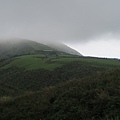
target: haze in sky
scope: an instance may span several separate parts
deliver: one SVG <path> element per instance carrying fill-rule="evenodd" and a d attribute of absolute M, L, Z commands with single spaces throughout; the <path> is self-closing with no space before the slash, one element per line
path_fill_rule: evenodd
<path fill-rule="evenodd" d="M 2 41 L 2 38 L 24 38 L 39 41 L 57 41 L 65 43 L 73 48 L 77 50 L 81 53 L 86 56 L 98 56 L 105 57 L 120 58 L 120 16 L 120 0 L 0 0 L 0 37 Z"/>

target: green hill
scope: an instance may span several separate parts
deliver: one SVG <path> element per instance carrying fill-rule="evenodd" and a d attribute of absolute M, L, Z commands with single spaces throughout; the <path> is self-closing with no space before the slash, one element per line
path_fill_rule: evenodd
<path fill-rule="evenodd" d="M 19 40 L 13 40 L 5 42 L 0 43 L 0 59 L 8 58 L 14 56 L 18 55 L 31 54 L 39 52 L 37 51 L 50 50 L 54 50 L 48 46 L 44 45 L 43 44 L 28 40 L 21 39 Z"/>
<path fill-rule="evenodd" d="M 10 59 L 10 62 L 7 63 L 2 66 L 2 69 L 8 68 L 14 66 L 28 69 L 29 70 L 42 68 L 51 70 L 57 67 L 59 67 L 62 65 L 58 63 L 49 63 L 49 58 L 46 58 L 45 55 L 40 54 L 36 54 L 34 55 L 26 55 L 13 58 L 15 59 Z"/>
<path fill-rule="evenodd" d="M 47 45 L 33 41 L 25 39 L 12 39 L 10 40 L 5 40 L 5 42 L 3 41 L 4 42 L 0 42 L 0 59 L 4 59 L 15 56 L 19 55 L 34 54 L 40 53 L 44 54 L 48 53 L 46 54 L 52 54 L 54 53 L 55 55 L 55 51 L 57 54 L 57 52 L 66 53 L 77 55 L 82 55 L 80 54 L 76 51 L 73 49 L 72 49 L 69 47 L 61 43 L 59 43 L 59 46 L 54 45 L 54 46 L 51 47 L 50 45 Z"/>
<path fill-rule="evenodd" d="M 58 48 L 59 50 L 50 47 L 39 43 L 27 40 L 10 43 L 4 43 L 4 42 L 0 44 L 0 107 L 0 120 L 63 120 L 119 120 L 120 118 L 120 59 L 112 59 L 89 57 L 84 57 L 80 55 L 76 55 L 77 53 L 72 54 L 68 54 L 66 49 L 63 51 Z"/>
<path fill-rule="evenodd" d="M 55 54 L 45 54 L 45 53 L 29 55 L 24 55 L 16 57 L 11 58 L 3 61 L 3 62 L 0 63 L 0 68 L 3 69 L 8 68 L 13 66 L 15 67 L 19 67 L 24 68 L 28 70 L 31 70 L 43 68 L 45 69 L 52 70 L 58 67 L 60 67 L 65 64 L 68 63 L 72 62 L 74 61 L 88 64 L 96 66 L 111 67 L 120 67 L 120 61 L 117 59 L 107 59 L 103 58 L 87 57 L 81 57 L 77 56 L 64 53 L 61 53 L 63 54 L 57 52 L 57 56 L 55 52 Z"/>

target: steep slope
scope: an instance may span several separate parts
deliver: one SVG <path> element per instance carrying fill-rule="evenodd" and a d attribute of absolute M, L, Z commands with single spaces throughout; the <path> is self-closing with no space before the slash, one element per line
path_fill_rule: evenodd
<path fill-rule="evenodd" d="M 50 46 L 50 47 L 55 49 L 59 51 L 62 51 L 69 54 L 77 55 L 82 56 L 82 54 L 81 54 L 77 51 L 62 43 L 58 42 L 47 42 L 46 45 Z"/>

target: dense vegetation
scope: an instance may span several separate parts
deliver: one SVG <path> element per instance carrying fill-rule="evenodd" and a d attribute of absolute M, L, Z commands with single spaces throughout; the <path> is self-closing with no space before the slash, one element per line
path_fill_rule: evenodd
<path fill-rule="evenodd" d="M 72 119 L 78 120 L 82 119 L 83 120 L 119 120 L 120 118 L 120 73 L 120 69 L 116 69 L 114 70 L 98 73 L 91 77 L 91 76 L 81 79 L 67 81 L 58 85 L 45 88 L 41 89 L 40 91 L 34 92 L 29 92 L 25 94 L 18 97 L 1 97 L 0 104 L 0 110 L 1 114 L 0 119 L 3 120 L 11 120 L 15 119 L 15 120 L 19 119 L 24 120 L 55 120 L 74 120 Z"/>
<path fill-rule="evenodd" d="M 0 120 L 61 120 L 119 120 L 120 118 L 120 67 L 120 63 L 119 59 L 91 58 L 93 57 L 82 57 L 74 55 L 67 54 L 63 52 L 55 51 L 43 51 L 39 50 L 40 46 L 35 44 L 31 43 L 32 48 L 38 50 L 37 52 L 32 49 L 31 53 L 21 54 L 16 54 L 13 56 L 8 55 L 8 59 L 1 59 L 0 62 Z M 45 47 L 43 45 L 43 50 Z M 27 46 L 26 48 L 22 50 L 26 50 Z M 42 50 L 42 44 L 41 47 Z"/>
<path fill-rule="evenodd" d="M 51 71 L 49 70 L 43 69 L 27 70 L 23 68 L 13 67 L 12 67 L 5 69 L 1 69 L 0 72 L 0 82 L 3 84 L 8 85 L 14 87 L 16 87 L 22 90 L 36 90 L 34 91 L 41 89 L 39 88 L 45 87 L 50 85 L 54 85 L 63 81 L 64 81 L 77 78 L 84 78 L 84 77 L 93 75 L 97 72 L 104 70 L 106 68 L 94 66 L 88 64 L 88 65 L 84 63 L 78 62 L 71 62 L 73 63 L 68 63 L 64 65 L 61 67 L 55 69 Z"/>

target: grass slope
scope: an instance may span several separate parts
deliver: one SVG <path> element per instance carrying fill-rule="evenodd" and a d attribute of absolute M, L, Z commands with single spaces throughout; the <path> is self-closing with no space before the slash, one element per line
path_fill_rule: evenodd
<path fill-rule="evenodd" d="M 73 57 L 67 56 L 69 57 L 63 57 L 59 59 L 55 59 L 52 61 L 65 62 L 70 62 L 75 61 L 88 62 L 92 64 L 92 63 L 95 64 L 106 65 L 110 66 L 109 65 L 113 66 L 111 65 L 116 66 L 120 66 L 120 60 L 116 59 L 109 59 L 103 58 L 89 57 Z"/>
<path fill-rule="evenodd" d="M 7 63 L 5 64 L 1 63 L 2 68 L 4 68 L 5 69 L 10 67 L 13 66 L 29 69 L 27 70 L 30 70 L 42 68 L 50 70 L 52 70 L 58 67 L 60 67 L 65 64 L 68 63 L 75 61 L 89 64 L 96 66 L 111 67 L 120 67 L 120 60 L 116 59 L 108 59 L 102 58 L 86 57 L 81 57 L 73 55 L 62 53 L 64 54 L 60 54 L 59 52 L 58 56 L 54 55 L 47 55 L 47 56 L 44 54 L 25 55 L 17 57 L 7 60 L 8 61 L 9 61 L 8 63 L 4 61 L 4 63 Z"/>
<path fill-rule="evenodd" d="M 45 56 L 40 54 L 38 55 L 28 55 L 17 57 L 12 61 L 4 67 L 2 68 L 6 69 L 4 68 L 8 68 L 12 66 L 20 67 L 25 68 L 29 70 L 42 68 L 51 70 L 57 67 L 60 67 L 62 65 L 58 63 L 50 63 L 46 62 L 49 60 L 45 58 L 42 58 Z"/>

